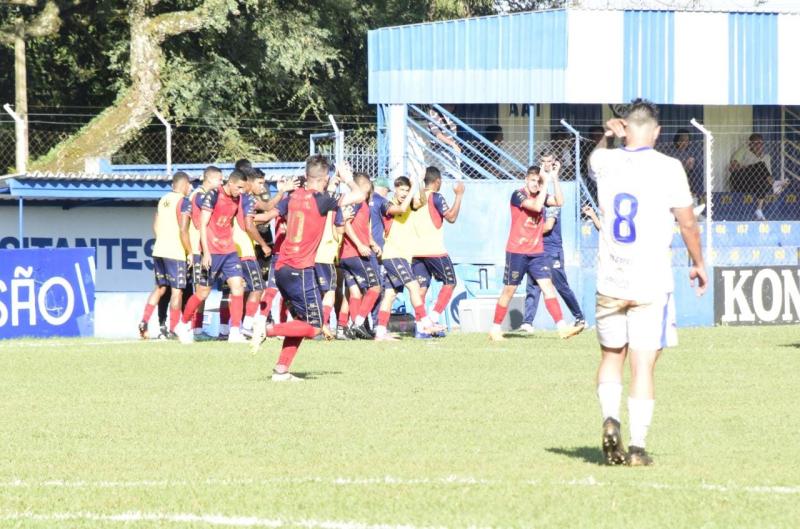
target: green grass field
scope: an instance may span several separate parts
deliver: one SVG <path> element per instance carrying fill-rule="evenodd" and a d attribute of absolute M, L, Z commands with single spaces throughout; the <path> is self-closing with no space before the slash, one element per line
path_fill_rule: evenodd
<path fill-rule="evenodd" d="M 267 381 L 280 344 L 270 340 L 254 358 L 245 347 L 205 342 L 188 347 L 164 342 L 40 341 L 0 341 L 0 497 L 0 527 L 300 527 L 338 529 L 461 527 L 709 528 L 800 527 L 800 407 L 797 402 L 800 367 L 800 338 L 797 327 L 683 329 L 680 347 L 663 355 L 657 370 L 656 414 L 647 445 L 657 464 L 647 469 L 601 466 L 599 411 L 593 381 L 599 353 L 592 331 L 564 343 L 551 332 L 491 345 L 483 335 L 456 335 L 437 341 L 304 343 L 293 368 L 308 378 L 304 383 L 278 384 Z"/>

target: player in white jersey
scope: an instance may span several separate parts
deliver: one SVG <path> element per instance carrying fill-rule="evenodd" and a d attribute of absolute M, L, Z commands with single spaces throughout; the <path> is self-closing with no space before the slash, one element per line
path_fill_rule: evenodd
<path fill-rule="evenodd" d="M 609 120 L 607 134 L 625 139 L 625 147 L 614 149 L 597 148 L 591 156 L 590 165 L 597 181 L 598 201 L 601 217 L 596 309 L 597 329 L 602 355 L 597 377 L 597 391 L 603 418 L 603 450 L 608 464 L 650 465 L 652 460 L 645 450 L 645 440 L 654 410 L 654 367 L 662 349 L 677 344 L 672 295 L 674 288 L 671 265 L 670 248 L 676 218 L 693 264 L 689 272 L 690 281 L 697 280 L 697 295 L 703 295 L 707 281 L 701 249 L 699 229 L 692 206 L 693 202 L 685 172 L 680 162 L 653 149 L 660 131 L 657 107 L 648 101 L 637 99 L 630 104 L 623 118 Z M 630 425 L 629 451 L 625 453 L 620 434 L 620 406 L 625 358 L 630 356 L 631 376 L 628 404 Z"/>

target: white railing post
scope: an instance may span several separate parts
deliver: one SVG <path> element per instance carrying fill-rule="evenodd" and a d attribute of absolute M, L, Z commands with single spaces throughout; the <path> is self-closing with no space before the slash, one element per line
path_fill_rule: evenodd
<path fill-rule="evenodd" d="M 165 127 L 166 131 L 166 171 L 168 176 L 172 176 L 172 151 L 171 146 L 172 132 L 172 128 L 169 122 L 165 119 L 161 113 L 154 109 L 154 114 Z"/>
<path fill-rule="evenodd" d="M 706 198 L 705 219 L 706 241 L 706 253 L 705 260 L 708 265 L 713 265 L 714 258 L 713 253 L 713 245 L 712 241 L 713 237 L 712 229 L 713 215 L 713 205 L 712 201 L 713 197 L 712 191 L 713 185 L 713 166 L 712 155 L 714 138 L 711 132 L 693 118 L 690 123 L 704 135 L 705 178 Z"/>
<path fill-rule="evenodd" d="M 333 115 L 329 114 L 328 118 L 331 124 L 335 134 L 335 144 L 334 151 L 336 163 L 337 167 L 343 162 L 344 156 L 344 132 L 340 130 L 337 124 Z"/>
<path fill-rule="evenodd" d="M 16 159 L 15 158 L 16 173 L 25 174 L 27 171 L 27 146 L 25 141 L 27 124 L 25 120 L 14 111 L 9 104 L 5 103 L 3 107 L 6 112 L 14 119 L 15 123 Z"/>

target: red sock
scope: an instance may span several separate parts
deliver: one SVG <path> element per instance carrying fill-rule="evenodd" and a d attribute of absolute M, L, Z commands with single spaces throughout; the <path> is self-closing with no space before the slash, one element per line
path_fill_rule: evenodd
<path fill-rule="evenodd" d="M 181 319 L 181 309 L 174 309 L 170 307 L 169 311 L 169 315 L 170 320 L 169 329 L 171 332 L 174 331 L 175 327 Z"/>
<path fill-rule="evenodd" d="M 312 338 L 316 336 L 317 332 L 313 326 L 301 320 L 294 320 L 290 322 L 276 324 L 267 328 L 267 335 L 271 337 L 277 336 L 292 337 L 303 337 Z"/>
<path fill-rule="evenodd" d="M 264 292 L 261 301 L 261 314 L 266 317 L 270 312 L 272 308 L 272 303 L 274 299 L 277 294 L 277 289 L 273 288 L 267 288 Z"/>
<path fill-rule="evenodd" d="M 374 306 L 376 302 L 380 295 L 380 289 L 368 289 L 361 303 L 360 310 L 358 316 L 365 318 L 371 313 Z"/>
<path fill-rule="evenodd" d="M 379 311 L 378 314 L 378 325 L 386 327 L 388 324 L 390 317 L 390 312 L 388 311 Z"/>
<path fill-rule="evenodd" d="M 185 323 L 191 321 L 199 305 L 203 303 L 203 300 L 194 293 L 189 299 L 186 304 L 183 313 L 182 321 Z"/>
<path fill-rule="evenodd" d="M 143 316 L 141 321 L 146 323 L 150 321 L 151 316 L 157 305 L 158 304 L 151 304 L 147 303 L 144 310 Z"/>
<path fill-rule="evenodd" d="M 444 311 L 452 296 L 455 286 L 456 285 L 445 284 L 447 285 L 443 285 L 439 293 L 436 303 L 434 307 L 434 311 L 440 314 Z"/>
<path fill-rule="evenodd" d="M 282 299 L 280 309 L 279 320 L 282 324 L 288 321 L 288 308 L 285 299 Z"/>
<path fill-rule="evenodd" d="M 493 322 L 498 325 L 502 323 L 505 318 L 508 311 L 508 307 L 504 307 L 498 304 L 496 306 L 494 318 Z"/>
<path fill-rule="evenodd" d="M 193 325 L 191 326 L 195 329 L 202 329 L 204 316 L 203 311 L 198 308 L 198 309 L 195 313 L 193 320 Z"/>
<path fill-rule="evenodd" d="M 230 327 L 237 328 L 241 327 L 243 310 L 243 295 L 231 295 L 229 304 L 230 310 Z"/>
<path fill-rule="evenodd" d="M 231 315 L 230 308 L 230 299 L 226 302 L 221 302 L 219 309 L 219 314 L 220 324 L 224 325 L 225 324 L 229 324 Z"/>
<path fill-rule="evenodd" d="M 351 296 L 348 301 L 349 304 L 350 314 L 353 320 L 360 314 L 360 308 L 362 304 L 362 298 L 358 298 Z"/>
<path fill-rule="evenodd" d="M 349 311 L 347 310 L 340 310 L 338 314 L 338 325 L 341 327 L 346 327 L 348 323 L 349 317 Z"/>
<path fill-rule="evenodd" d="M 255 316 L 255 315 L 258 310 L 259 306 L 259 302 L 257 301 L 249 301 L 246 303 L 245 310 L 245 315 L 249 317 L 251 317 Z"/>
<path fill-rule="evenodd" d="M 562 309 L 561 308 L 557 298 L 545 298 L 544 303 L 547 310 L 550 314 L 553 319 L 553 321 L 557 323 L 563 319 Z"/>
<path fill-rule="evenodd" d="M 302 341 L 302 337 L 285 337 L 283 343 L 282 349 L 278 360 L 276 366 L 284 367 L 287 371 L 290 366 L 295 356 Z"/>
<path fill-rule="evenodd" d="M 420 304 L 422 305 L 414 306 L 415 318 L 416 321 L 420 321 L 425 318 L 427 314 L 424 305 Z"/>
<path fill-rule="evenodd" d="M 325 325 L 329 325 L 330 320 L 330 316 L 333 308 L 332 306 L 324 305 L 323 306 L 323 319 L 322 324 Z"/>

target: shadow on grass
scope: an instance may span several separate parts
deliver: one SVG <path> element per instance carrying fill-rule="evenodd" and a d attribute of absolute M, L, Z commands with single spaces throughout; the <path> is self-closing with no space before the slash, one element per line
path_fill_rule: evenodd
<path fill-rule="evenodd" d="M 581 447 L 566 448 L 556 447 L 546 448 L 546 451 L 552 453 L 565 456 L 576 459 L 580 459 L 585 462 L 599 465 L 603 465 L 605 461 L 602 450 L 596 447 L 583 446 Z"/>
<path fill-rule="evenodd" d="M 791 348 L 800 349 L 800 343 L 789 343 L 785 344 L 781 344 L 780 347 Z"/>
<path fill-rule="evenodd" d="M 335 376 L 343 374 L 341 371 L 310 371 L 308 372 L 291 372 L 296 376 L 303 379 L 308 380 L 315 380 L 321 378 L 325 378 L 331 376 Z"/>

